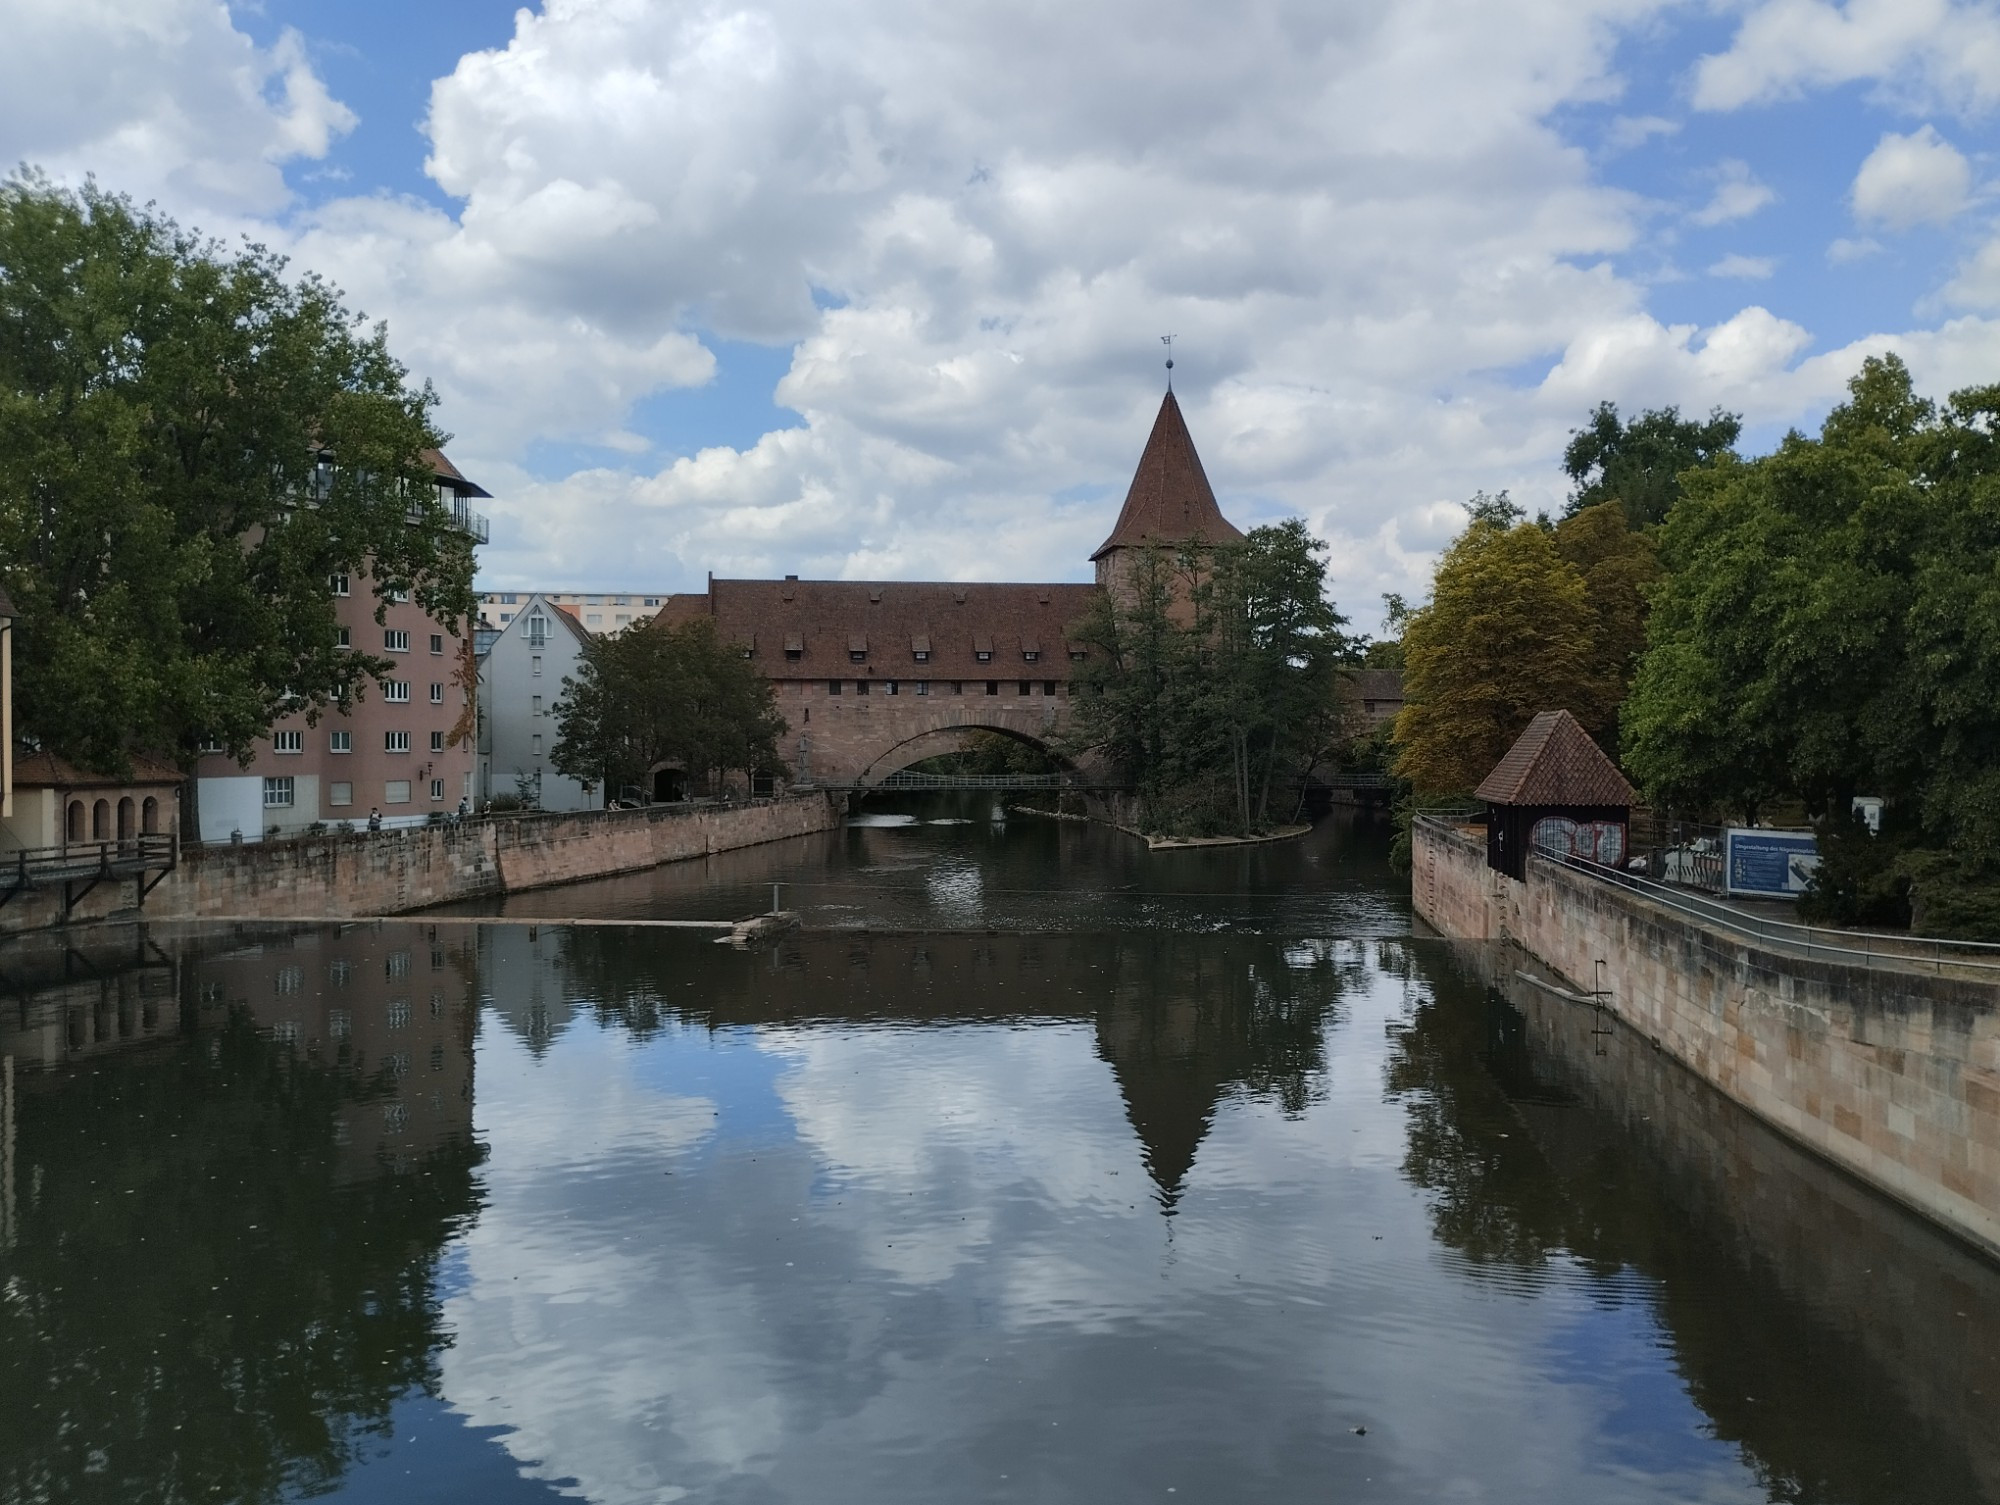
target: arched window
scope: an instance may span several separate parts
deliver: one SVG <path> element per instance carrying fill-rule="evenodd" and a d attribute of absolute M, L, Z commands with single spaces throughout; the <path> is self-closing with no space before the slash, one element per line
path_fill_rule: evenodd
<path fill-rule="evenodd" d="M 81 842 L 86 839 L 85 818 L 85 806 L 81 800 L 72 800 L 68 803 L 66 815 L 66 840 L 72 842 Z"/>
<path fill-rule="evenodd" d="M 136 834 L 136 804 L 132 797 L 126 796 L 121 798 L 117 805 L 116 818 L 117 839 L 122 843 L 129 843 Z"/>
<path fill-rule="evenodd" d="M 141 830 L 143 834 L 159 834 L 159 803 L 157 798 L 148 796 L 143 802 L 141 813 Z"/>
<path fill-rule="evenodd" d="M 111 840 L 112 811 L 108 800 L 99 798 L 94 804 L 92 810 L 92 840 L 101 842 Z"/>

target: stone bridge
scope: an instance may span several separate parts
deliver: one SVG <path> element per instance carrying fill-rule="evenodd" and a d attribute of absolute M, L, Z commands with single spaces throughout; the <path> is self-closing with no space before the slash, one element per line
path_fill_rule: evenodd
<path fill-rule="evenodd" d="M 1094 784 L 1103 782 L 1104 768 L 1093 758 L 1072 759 L 1059 750 L 1060 735 L 1068 720 L 1068 696 L 1032 695 L 1025 697 L 874 695 L 837 698 L 815 697 L 809 708 L 781 703 L 793 725 L 789 748 L 795 782 L 874 786 L 889 775 L 925 759 L 964 750 L 975 731 L 1004 735 L 1041 749 Z"/>

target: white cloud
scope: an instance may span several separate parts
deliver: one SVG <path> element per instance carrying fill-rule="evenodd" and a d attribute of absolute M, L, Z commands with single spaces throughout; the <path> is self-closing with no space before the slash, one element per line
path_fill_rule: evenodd
<path fill-rule="evenodd" d="M 1764 280 L 1773 276 L 1777 263 L 1773 257 L 1756 257 L 1733 253 L 1720 258 L 1707 269 L 1709 276 L 1730 279 Z"/>
<path fill-rule="evenodd" d="M 1762 0 L 1752 5 L 1726 52 L 1704 57 L 1696 67 L 1692 102 L 1702 110 L 1729 110 L 1798 97 L 1808 90 L 1871 81 L 1893 101 L 1908 107 L 1974 114 L 2000 104 L 2000 16 L 1986 0 L 1850 0 L 1844 5 L 1822 0 Z"/>
<path fill-rule="evenodd" d="M 1688 217 L 1697 226 L 1710 227 L 1747 218 L 1774 201 L 1776 196 L 1773 190 L 1757 179 L 1746 163 L 1732 159 L 1721 163 L 1715 171 L 1716 187 L 1708 203 Z"/>
<path fill-rule="evenodd" d="M 1919 224 L 1945 224 L 1957 215 L 1966 203 L 1971 187 L 1971 168 L 1965 157 L 1928 124 L 1907 135 L 1885 133 L 1859 168 L 1850 193 L 1855 216 L 1863 222 L 1900 230 Z"/>
<path fill-rule="evenodd" d="M 1957 274 L 1944 290 L 1944 299 L 1954 306 L 1984 309 L 2000 309 L 2000 237 L 1988 240 L 1958 268 Z"/>
<path fill-rule="evenodd" d="M 1606 134 L 1604 143 L 1607 149 L 1615 152 L 1631 150 L 1655 138 L 1676 134 L 1680 129 L 1679 122 L 1660 116 L 1621 116 L 1614 120 Z"/>
<path fill-rule="evenodd" d="M 507 44 L 468 55 L 431 89 L 427 162 L 450 208 L 366 191 L 289 210 L 281 166 L 322 155 L 353 117 L 324 90 L 295 37 L 260 51 L 214 3 L 36 3 L 0 71 L 0 152 L 152 193 L 212 231 L 252 227 L 390 323 L 393 348 L 439 388 L 456 460 L 496 494 L 490 584 L 688 587 L 708 572 L 1079 579 L 1111 521 L 1159 398 L 1158 333 L 1176 330 L 1182 401 L 1225 508 L 1246 525 L 1297 512 L 1330 541 L 1337 594 L 1367 627 L 1381 591 L 1420 595 L 1457 501 L 1505 485 L 1530 509 L 1561 502 L 1557 457 L 1569 430 L 1598 399 L 1733 406 L 1787 421 L 1822 388 L 1801 375 L 1806 330 L 1753 307 L 1668 329 L 1646 314 L 1647 285 L 1618 267 L 1658 231 L 1658 206 L 1610 185 L 1558 124 L 1573 106 L 1616 101 L 1615 45 L 1665 0 L 1428 0 L 1371 8 L 1266 0 L 1235 8 L 1125 0 L 1020 14 L 892 0 L 841 9 L 775 0 L 718 9 L 688 1 L 558 0 L 518 13 Z M 790 424 L 676 458 L 653 447 L 645 400 L 715 379 L 710 332 L 791 352 L 774 397 Z M 1733 224 L 1774 201 L 1744 161 L 1726 162 L 1694 224 Z M 1664 117 L 1623 117 L 1604 138 L 1613 150 L 1672 130 Z M 1716 277 L 1748 275 L 1750 258 L 1723 258 Z M 584 461 L 557 464 L 558 445 L 592 446 Z"/>
<path fill-rule="evenodd" d="M 0 141 L 8 164 L 27 161 L 69 179 L 94 171 L 107 186 L 183 210 L 208 210 L 211 230 L 217 211 L 230 216 L 274 211 L 290 200 L 280 165 L 325 156 L 333 140 L 356 124 L 354 113 L 330 95 L 313 70 L 297 33 L 288 29 L 273 48 L 261 49 L 233 26 L 226 7 L 212 0 L 18 0 L 6 8 L 6 45 L 0 48 Z"/>
<path fill-rule="evenodd" d="M 1884 249 L 1879 242 L 1869 237 L 1854 238 L 1837 238 L 1829 244 L 1826 254 L 1828 262 L 1837 265 L 1849 264 L 1878 254 Z"/>

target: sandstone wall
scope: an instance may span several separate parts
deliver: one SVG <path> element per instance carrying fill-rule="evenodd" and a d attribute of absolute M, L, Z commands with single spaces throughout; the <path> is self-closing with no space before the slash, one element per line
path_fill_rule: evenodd
<path fill-rule="evenodd" d="M 1423 919 L 1453 938 L 1514 940 L 1582 992 L 1602 984 L 1617 1015 L 1687 1067 L 1788 1136 L 1992 1253 L 2000 1256 L 2000 986 L 1966 979 L 1779 955 L 1625 890 L 1535 857 L 1521 883 L 1486 868 L 1483 836 L 1420 821 L 1413 831 L 1413 902 Z"/>
<path fill-rule="evenodd" d="M 456 899 L 590 879 L 833 828 L 841 822 L 841 804 L 822 794 L 724 807 L 665 807 L 635 811 L 599 811 L 412 828 L 365 835 L 187 849 L 177 869 L 146 897 L 143 913 L 148 920 L 219 918 L 337 918 L 398 913 Z M 60 922 L 62 905 L 56 892 L 43 890 L 22 893 L 0 910 L 0 932 L 34 929 Z M 71 923 L 132 914 L 136 891 L 131 879 L 103 883 L 72 914 Z"/>

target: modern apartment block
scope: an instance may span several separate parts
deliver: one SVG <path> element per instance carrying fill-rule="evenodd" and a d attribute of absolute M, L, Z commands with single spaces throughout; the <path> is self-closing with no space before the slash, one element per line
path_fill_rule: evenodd
<path fill-rule="evenodd" d="M 527 603 L 534 598 L 569 615 L 586 631 L 596 634 L 620 631 L 651 619 L 666 601 L 666 593 L 596 593 L 511 591 L 481 593 L 479 600 L 478 626 L 491 629 L 504 628 L 527 609 Z"/>
<path fill-rule="evenodd" d="M 379 603 L 368 578 L 342 575 L 329 582 L 345 644 L 387 658 L 397 666 L 381 683 L 370 683 L 351 707 L 322 711 L 315 723 L 302 714 L 279 720 L 246 767 L 221 754 L 200 759 L 196 773 L 201 838 L 208 842 L 295 835 L 319 823 L 365 824 L 378 811 L 383 827 L 422 824 L 434 813 L 448 813 L 475 796 L 475 671 L 470 622 L 459 624 L 457 634 L 408 600 Z M 484 544 L 488 523 L 467 501 L 490 495 L 458 472 L 445 455 L 432 453 L 440 494 L 456 523 Z M 382 623 L 374 620 L 377 604 L 386 606 Z"/>
<path fill-rule="evenodd" d="M 561 695 L 564 678 L 575 674 L 588 633 L 573 617 L 537 593 L 519 593 L 509 622 L 491 634 L 479 657 L 479 796 L 482 801 L 496 797 L 518 797 L 547 811 L 568 811 L 598 808 L 603 804 L 603 794 L 555 771 L 549 761 L 557 735 L 554 708 Z"/>

